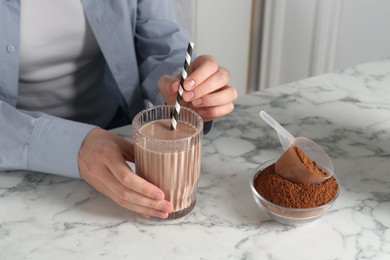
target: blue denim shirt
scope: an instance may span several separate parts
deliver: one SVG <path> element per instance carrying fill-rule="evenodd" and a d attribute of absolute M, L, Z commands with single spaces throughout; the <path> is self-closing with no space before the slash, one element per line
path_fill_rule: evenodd
<path fill-rule="evenodd" d="M 176 25 L 170 0 L 81 0 L 85 14 L 107 63 L 104 77 L 105 85 L 117 91 L 123 101 L 123 109 L 128 112 L 131 118 L 137 113 L 144 108 L 144 99 L 148 99 L 154 104 L 161 104 L 163 100 L 157 88 L 157 80 L 164 74 L 174 74 L 179 72 L 183 62 L 188 41 L 188 35 Z M 20 0 L 0 0 L 0 170 L 8 170 L 19 169 L 43 172 L 72 177 L 80 178 L 77 160 L 79 149 L 87 133 L 96 126 L 72 121 L 33 111 L 23 111 L 16 108 L 18 91 L 20 4 Z"/>

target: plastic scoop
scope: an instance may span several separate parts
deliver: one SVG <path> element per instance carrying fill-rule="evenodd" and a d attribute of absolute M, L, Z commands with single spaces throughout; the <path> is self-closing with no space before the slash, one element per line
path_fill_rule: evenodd
<path fill-rule="evenodd" d="M 283 127 L 265 111 L 261 111 L 259 115 L 263 120 L 273 128 L 277 133 L 282 147 L 285 152 L 282 155 L 275 163 L 275 172 L 284 178 L 292 182 L 298 183 L 317 184 L 322 182 L 331 177 L 334 171 L 332 162 L 324 150 L 317 144 L 308 138 L 302 137 L 298 137 L 296 138 Z M 316 163 L 316 166 L 322 170 L 324 174 L 315 173 L 307 168 L 298 155 L 294 148 L 295 146 L 301 149 L 310 159 Z"/>

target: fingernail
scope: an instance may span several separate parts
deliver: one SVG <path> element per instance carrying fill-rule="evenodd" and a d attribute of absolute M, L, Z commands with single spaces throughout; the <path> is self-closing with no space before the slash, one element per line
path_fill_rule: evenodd
<path fill-rule="evenodd" d="M 197 106 L 201 105 L 203 101 L 201 100 L 203 99 L 197 99 L 193 101 L 192 102 L 193 106 Z"/>
<path fill-rule="evenodd" d="M 160 210 L 164 212 L 169 213 L 172 211 L 172 208 L 170 204 L 166 204 L 162 206 Z"/>
<path fill-rule="evenodd" d="M 155 216 L 160 218 L 165 219 L 169 216 L 169 213 L 165 212 L 158 212 Z"/>
<path fill-rule="evenodd" d="M 164 198 L 164 194 L 161 192 L 156 192 L 155 194 L 154 192 L 153 199 L 158 200 L 163 200 Z"/>
<path fill-rule="evenodd" d="M 184 88 L 187 90 L 192 90 L 195 86 L 195 81 L 191 79 L 191 80 L 186 81 L 184 84 Z"/>
<path fill-rule="evenodd" d="M 183 94 L 183 96 L 184 100 L 188 102 L 188 101 L 192 101 L 190 100 L 194 97 L 194 93 L 192 92 L 187 92 Z"/>

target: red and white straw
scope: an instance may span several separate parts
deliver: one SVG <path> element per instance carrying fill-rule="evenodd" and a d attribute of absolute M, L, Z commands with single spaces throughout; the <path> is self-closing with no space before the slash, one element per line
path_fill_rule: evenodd
<path fill-rule="evenodd" d="M 186 55 L 183 67 L 180 81 L 180 85 L 175 104 L 173 114 L 171 121 L 171 130 L 175 130 L 177 126 L 177 122 L 179 115 L 181 107 L 182 97 L 184 90 L 183 86 L 184 82 L 187 77 L 188 73 L 188 71 L 191 61 L 191 57 L 193 50 L 194 46 L 194 42 L 189 42 L 187 49 Z"/>

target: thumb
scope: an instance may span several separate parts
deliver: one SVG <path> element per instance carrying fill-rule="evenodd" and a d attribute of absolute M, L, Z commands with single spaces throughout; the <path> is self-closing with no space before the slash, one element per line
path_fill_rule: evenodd
<path fill-rule="evenodd" d="M 179 89 L 180 82 L 178 77 L 167 75 L 163 75 L 158 82 L 158 87 L 163 96 L 164 99 L 167 104 L 173 104 L 175 101 L 177 93 Z"/>

